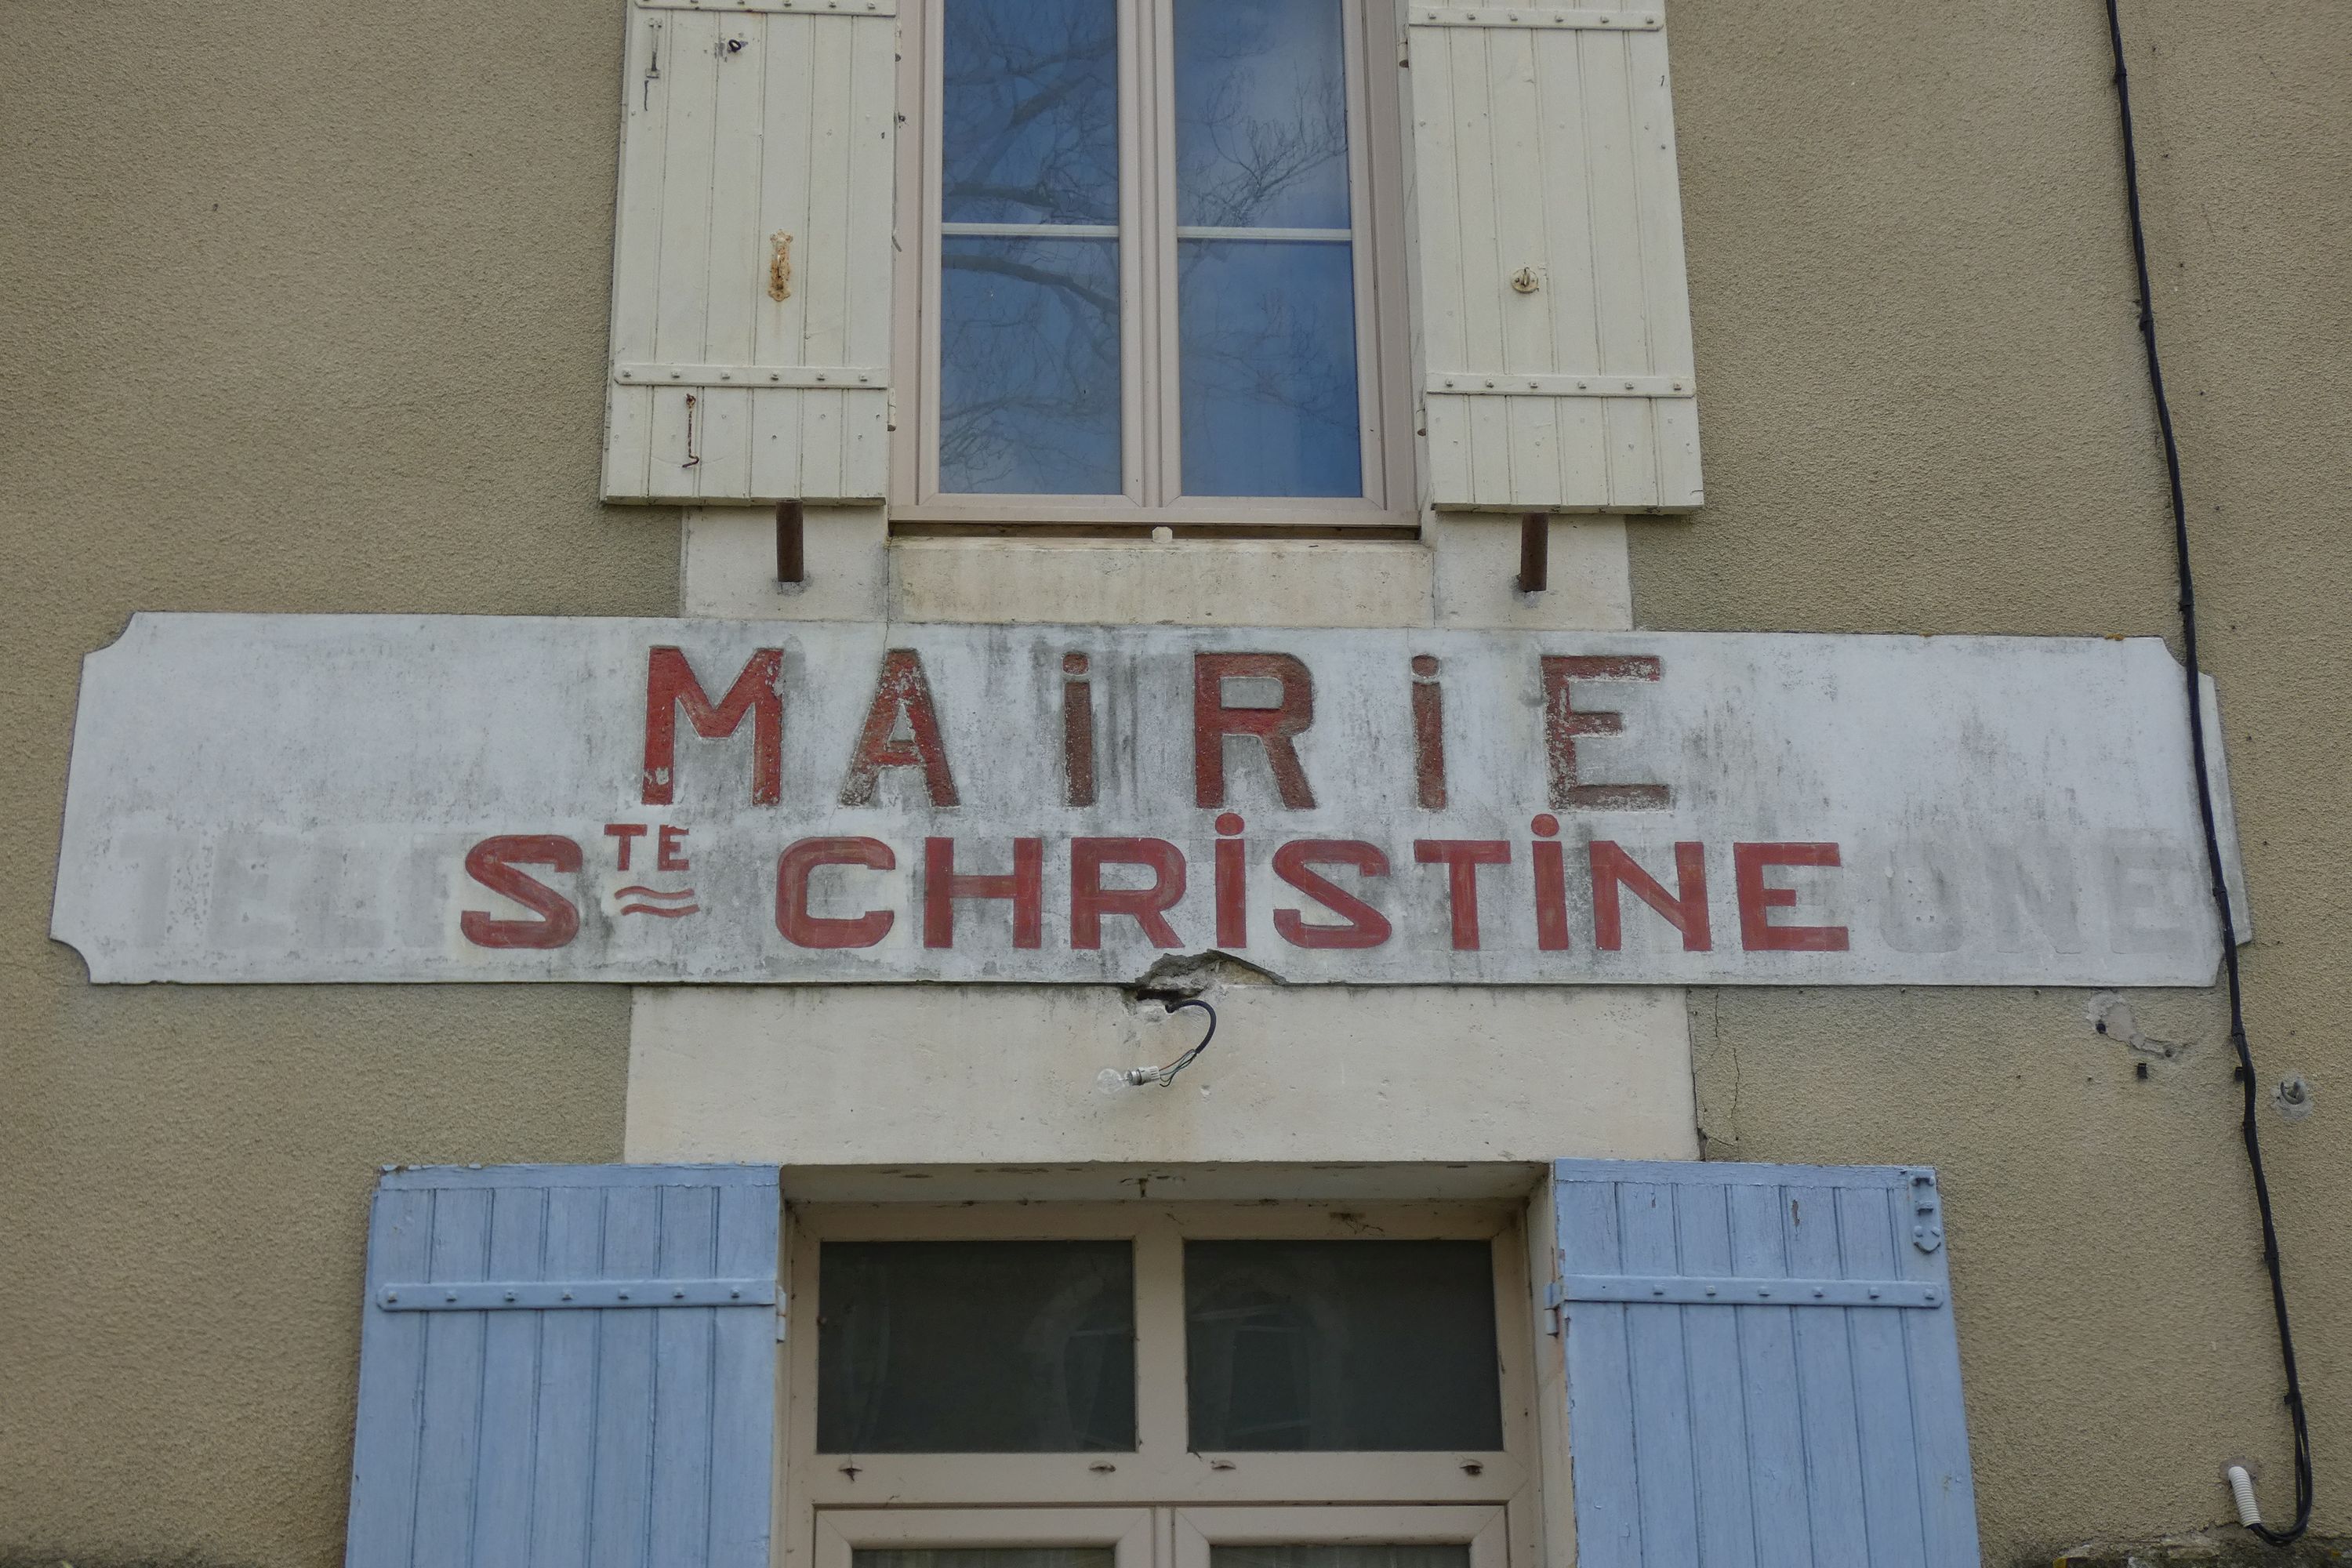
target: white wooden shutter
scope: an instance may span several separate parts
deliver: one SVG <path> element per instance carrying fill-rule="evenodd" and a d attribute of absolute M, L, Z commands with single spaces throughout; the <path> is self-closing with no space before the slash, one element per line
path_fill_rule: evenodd
<path fill-rule="evenodd" d="M 1580 1568 L 1632 1568 L 1664 1563 L 1720 1568 L 1976 1568 L 1980 1561 L 1937 1181 L 1932 1169 L 1567 1160 L 1555 1168 L 1561 1278 L 1550 1289 L 1565 1335 L 1577 1557 Z"/>
<path fill-rule="evenodd" d="M 667 1568 L 768 1568 L 774 1426 L 779 1190 L 773 1167 L 519 1166 L 399 1170 L 383 1176 L 372 1212 L 346 1568 L 517 1568 L 539 1564 L 656 1563 Z"/>
<path fill-rule="evenodd" d="M 1418 254 L 1416 286 L 1431 503 L 1488 510 L 1686 510 L 1702 501 L 1691 336 L 1663 11 L 1410 4 L 1406 15 Z"/>
<path fill-rule="evenodd" d="M 604 494 L 614 501 L 874 500 L 883 497 L 887 455 L 896 62 L 896 0 L 630 0 L 618 204 Z"/>

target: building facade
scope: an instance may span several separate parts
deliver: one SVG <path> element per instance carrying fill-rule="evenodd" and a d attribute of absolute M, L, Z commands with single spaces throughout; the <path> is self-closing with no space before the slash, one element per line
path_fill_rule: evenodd
<path fill-rule="evenodd" d="M 465 12 L 123 9 L 27 17 L 5 120 L 22 220 L 2 236 L 12 784 L 33 816 L 11 853 L 0 1085 L 0 1562 L 790 1563 L 836 1568 L 1536 1568 L 1633 1562 L 2041 1562 L 2078 1544 L 2206 1533 L 2250 1552 L 2223 1472 L 2244 1466 L 2273 1526 L 2294 1515 L 2294 1467 L 2200 821 L 2166 462 L 2146 365 L 2107 18 L 2096 5 L 1502 10 L 1381 0 L 670 0 Z M 2316 1535 L 2345 1521 L 2341 956 L 2347 453 L 2347 28 L 2319 4 L 2231 16 L 2157 0 L 2122 7 L 2153 286 L 2197 574 L 2207 753 L 2316 1474 Z"/>

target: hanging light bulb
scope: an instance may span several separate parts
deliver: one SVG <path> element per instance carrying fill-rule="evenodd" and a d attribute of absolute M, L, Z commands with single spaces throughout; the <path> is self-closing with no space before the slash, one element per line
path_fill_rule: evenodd
<path fill-rule="evenodd" d="M 1213 1007 L 1200 998 L 1189 998 L 1167 1006 L 1168 1015 L 1188 1008 L 1197 1008 L 1208 1016 L 1210 1027 L 1195 1046 L 1164 1067 L 1151 1067 L 1126 1069 L 1105 1068 L 1095 1077 L 1096 1092 L 1106 1097 L 1115 1097 L 1124 1089 L 1152 1084 L 1166 1087 L 1204 1050 L 1216 1031 L 1217 1020 Z"/>

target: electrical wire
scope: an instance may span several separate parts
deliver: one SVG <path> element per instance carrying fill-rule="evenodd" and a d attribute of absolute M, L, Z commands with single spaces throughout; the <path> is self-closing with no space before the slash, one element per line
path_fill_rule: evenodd
<path fill-rule="evenodd" d="M 1190 1007 L 1204 1012 L 1209 1020 L 1208 1029 L 1199 1042 L 1164 1068 L 1150 1068 L 1134 1069 L 1126 1075 L 1128 1082 L 1139 1086 L 1147 1083 L 1156 1083 L 1163 1088 L 1171 1086 L 1177 1075 L 1199 1058 L 1213 1037 L 1217 1027 L 1217 1016 L 1213 1006 L 1204 1000 L 1195 997 L 1166 1005 L 1164 1010 L 1169 1016 Z"/>
<path fill-rule="evenodd" d="M 2282 1531 L 2252 1523 L 2251 1532 L 2273 1546 L 2287 1546 L 2305 1532 L 2314 1508 L 2314 1479 L 2307 1417 L 2296 1362 L 2272 1201 L 2259 1142 L 2257 1079 L 2245 1022 L 2234 908 L 2227 884 L 2208 762 L 2190 543 L 2179 447 L 2162 374 L 2155 320 L 2124 40 L 2116 0 L 2105 0 L 2120 120 L 2130 228 L 2140 301 L 2139 321 L 2168 475 L 2185 661 L 2192 761 L 2213 900 L 2220 919 L 2231 1039 L 2242 1096 L 2242 1132 L 2261 1221 L 2263 1250 L 2287 1390 L 2284 1400 L 2293 1426 L 2296 1510 L 2294 1523 Z"/>

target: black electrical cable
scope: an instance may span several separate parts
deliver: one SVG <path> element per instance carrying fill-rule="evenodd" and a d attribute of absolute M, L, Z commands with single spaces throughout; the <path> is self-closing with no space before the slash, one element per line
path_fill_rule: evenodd
<path fill-rule="evenodd" d="M 1171 1086 L 1177 1075 L 1199 1058 L 1213 1039 L 1217 1028 L 1217 1015 L 1210 1004 L 1201 998 L 1193 997 L 1166 1005 L 1164 1011 L 1169 1016 L 1186 1008 L 1199 1009 L 1210 1019 L 1207 1031 L 1197 1044 L 1164 1068 L 1137 1069 L 1128 1075 L 1129 1083 L 1155 1082 L 1163 1087 Z"/>
<path fill-rule="evenodd" d="M 2294 1523 L 2284 1531 L 2253 1524 L 2252 1533 L 2273 1545 L 2285 1546 L 2305 1533 L 2314 1506 L 2314 1482 L 2307 1418 L 2296 1363 L 2273 1206 L 2259 1142 L 2257 1079 L 2243 1015 L 2243 994 L 2233 906 L 2227 884 L 2208 765 L 2190 545 L 2178 441 L 2162 376 L 2155 321 L 2123 36 L 2116 0 L 2105 0 L 2121 124 L 2129 220 L 2140 300 L 2139 322 L 2168 473 L 2187 680 L 2190 742 L 2212 896 L 2219 915 L 2230 1012 L 2230 1038 L 2238 1060 L 2237 1075 L 2242 1090 L 2242 1133 L 2260 1215 L 2263 1249 L 2287 1389 L 2284 1400 L 2293 1426 L 2296 1510 Z"/>

